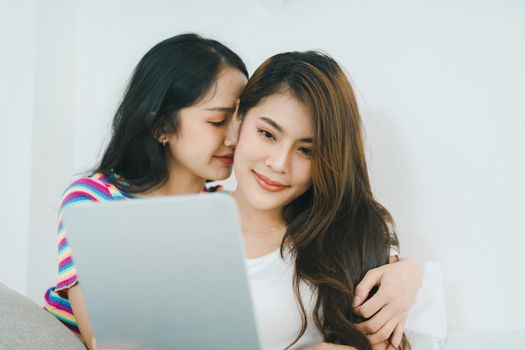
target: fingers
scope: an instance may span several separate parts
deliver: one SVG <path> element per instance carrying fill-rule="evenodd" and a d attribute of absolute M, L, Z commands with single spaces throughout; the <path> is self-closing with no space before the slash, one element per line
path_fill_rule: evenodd
<path fill-rule="evenodd" d="M 356 325 L 356 327 L 364 334 L 372 334 L 376 333 L 390 321 L 394 316 L 388 306 L 386 306 L 369 319 Z"/>
<path fill-rule="evenodd" d="M 382 275 L 382 269 L 376 268 L 368 271 L 358 285 L 356 286 L 352 303 L 352 307 L 356 307 L 362 304 L 362 302 L 366 300 L 371 290 L 374 286 L 379 285 Z"/>
<path fill-rule="evenodd" d="M 390 346 L 392 346 L 396 349 L 399 348 L 399 347 L 401 343 L 404 330 L 404 326 L 405 322 L 401 321 L 402 322 L 398 323 L 393 332 L 391 337 L 390 338 Z"/>
<path fill-rule="evenodd" d="M 376 344 L 384 341 L 389 339 L 391 336 L 398 323 L 398 319 L 390 319 L 382 328 L 375 333 L 367 336 L 371 344 Z"/>
<path fill-rule="evenodd" d="M 356 325 L 356 328 L 368 337 L 371 344 L 376 344 L 384 341 L 389 340 L 396 326 L 401 322 L 399 317 L 393 311 L 389 305 L 384 307 L 370 319 L 366 321 Z"/>
<path fill-rule="evenodd" d="M 386 305 L 389 300 L 386 294 L 385 296 L 385 291 L 380 288 L 375 295 L 360 306 L 354 308 L 354 312 L 361 316 L 365 318 L 370 318 L 378 312 L 382 308 Z"/>

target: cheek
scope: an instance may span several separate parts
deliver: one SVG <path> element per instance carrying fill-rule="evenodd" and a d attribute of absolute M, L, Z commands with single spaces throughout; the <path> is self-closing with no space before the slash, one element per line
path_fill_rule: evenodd
<path fill-rule="evenodd" d="M 254 162 L 263 159 L 265 151 L 265 146 L 258 137 L 258 135 L 252 135 L 247 132 L 240 132 L 239 137 L 235 151 L 235 164 L 237 161 L 244 162 Z"/>
<path fill-rule="evenodd" d="M 209 144 L 216 148 L 220 146 L 224 143 L 225 138 L 227 129 L 224 127 L 213 127 L 213 126 L 206 129 L 206 133 L 203 133 L 203 139 L 204 137 L 208 139 Z"/>
<path fill-rule="evenodd" d="M 294 171 L 294 175 L 293 177 L 297 186 L 305 187 L 309 187 L 312 181 L 312 165 L 311 160 L 304 159 L 300 159 L 295 163 L 293 167 Z"/>
<path fill-rule="evenodd" d="M 189 124 L 180 130 L 181 137 L 191 144 L 193 148 L 202 150 L 209 149 L 213 151 L 219 146 L 223 143 L 225 135 L 224 128 L 215 127 L 204 123 L 196 123 L 194 124 Z"/>

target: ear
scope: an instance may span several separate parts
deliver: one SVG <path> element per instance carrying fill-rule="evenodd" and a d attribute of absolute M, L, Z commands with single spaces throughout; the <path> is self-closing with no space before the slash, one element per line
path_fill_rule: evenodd
<path fill-rule="evenodd" d="M 157 138 L 158 142 L 162 144 L 164 146 L 165 146 L 169 143 L 170 137 L 167 135 L 163 135 L 165 134 L 161 135 Z"/>
<path fill-rule="evenodd" d="M 166 137 L 164 131 L 160 131 L 156 123 L 157 121 L 156 122 L 157 113 L 155 112 L 148 112 L 145 117 L 145 120 L 147 128 L 152 137 L 158 141 L 160 143 L 162 143 Z"/>
<path fill-rule="evenodd" d="M 240 99 L 237 99 L 235 103 L 235 114 L 237 114 L 239 107 L 240 103 Z"/>
<path fill-rule="evenodd" d="M 240 99 L 237 99 L 235 103 L 235 111 L 233 115 L 232 122 L 234 125 L 236 131 L 238 131 L 241 121 L 238 114 L 240 103 Z"/>

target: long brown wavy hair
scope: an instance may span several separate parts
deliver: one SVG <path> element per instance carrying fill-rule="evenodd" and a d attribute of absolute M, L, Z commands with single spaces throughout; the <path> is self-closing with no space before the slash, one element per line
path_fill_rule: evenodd
<path fill-rule="evenodd" d="M 300 101 L 310 113 L 314 132 L 312 159 L 312 184 L 306 192 L 284 207 L 282 214 L 287 224 L 287 230 L 281 244 L 282 255 L 285 243 L 289 244 L 295 263 L 293 287 L 302 318 L 302 327 L 290 347 L 302 337 L 307 327 L 307 318 L 299 287 L 302 280 L 315 289 L 317 297 L 312 317 L 325 342 L 348 345 L 363 349 L 373 349 L 367 338 L 354 325 L 364 320 L 353 312 L 352 303 L 355 287 L 368 270 L 388 263 L 390 247 L 399 245 L 395 232 L 392 218 L 388 211 L 373 198 L 365 156 L 361 121 L 354 92 L 345 73 L 332 58 L 318 51 L 278 53 L 264 62 L 254 73 L 240 97 L 238 115 L 242 120 L 248 111 L 267 97 L 280 93 L 290 93 Z M 400 349 L 411 349 L 404 336 Z"/>

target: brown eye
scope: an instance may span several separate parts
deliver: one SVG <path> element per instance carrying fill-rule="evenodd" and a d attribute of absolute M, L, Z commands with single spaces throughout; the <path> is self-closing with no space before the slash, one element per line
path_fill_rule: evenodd
<path fill-rule="evenodd" d="M 307 156 L 311 156 L 312 154 L 312 148 L 306 147 L 301 147 L 298 149 L 303 155 Z"/>
<path fill-rule="evenodd" d="M 266 139 L 271 140 L 275 140 L 275 138 L 273 134 L 266 130 L 262 129 L 257 129 L 258 134 L 260 135 Z"/>

